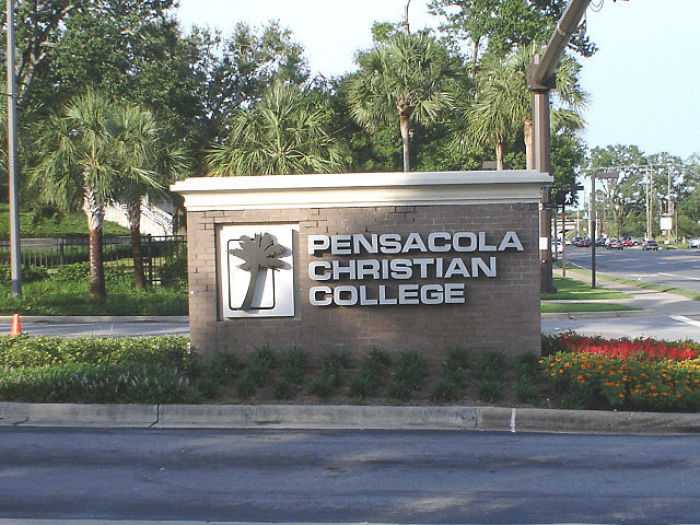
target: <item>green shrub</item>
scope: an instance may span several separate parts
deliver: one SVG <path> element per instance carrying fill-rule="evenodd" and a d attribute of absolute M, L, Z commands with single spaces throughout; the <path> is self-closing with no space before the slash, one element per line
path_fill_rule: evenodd
<path fill-rule="evenodd" d="M 90 267 L 89 262 L 78 263 L 63 265 L 58 267 L 54 275 L 54 280 L 69 282 L 78 282 L 87 280 L 90 276 Z"/>
<path fill-rule="evenodd" d="M 349 353 L 341 351 L 331 351 L 326 353 L 322 361 L 321 369 L 318 376 L 312 380 L 309 390 L 311 394 L 319 397 L 324 400 L 331 396 L 343 383 L 347 369 L 351 363 Z"/>
<path fill-rule="evenodd" d="M 161 285 L 166 286 L 175 286 L 179 287 L 184 286 L 188 279 L 187 268 L 187 257 L 183 255 L 182 256 L 172 257 L 163 262 L 158 270 L 158 274 L 161 281 Z"/>
<path fill-rule="evenodd" d="M 280 359 L 280 373 L 283 379 L 293 385 L 297 385 L 301 384 L 308 365 L 308 357 L 304 351 L 296 349 L 294 349 L 282 355 Z"/>
<path fill-rule="evenodd" d="M 107 365 L 129 363 L 135 363 L 171 366 L 180 371 L 187 372 L 191 362 L 191 356 L 188 350 L 188 338 L 179 336 L 140 337 L 132 338 L 98 338 L 86 337 L 72 338 L 50 337 L 35 337 L 30 339 L 25 333 L 18 337 L 0 336 L 0 368 L 34 367 L 38 366 L 73 363 L 80 364 L 98 364 Z"/>
<path fill-rule="evenodd" d="M 421 389 L 423 385 L 427 372 L 427 361 L 423 355 L 414 351 L 405 351 L 398 356 L 388 388 L 390 397 L 400 400 L 407 400 L 411 398 L 413 392 Z"/>
<path fill-rule="evenodd" d="M 311 382 L 309 388 L 309 393 L 323 400 L 327 400 L 336 390 L 334 384 L 335 378 L 332 376 L 323 374 L 314 378 Z"/>
<path fill-rule="evenodd" d="M 138 364 L 133 363 L 100 365 L 70 363 L 66 364 L 9 370 L 0 374 L 0 399 L 11 401 L 19 401 L 45 403 L 52 402 L 99 403 L 171 403 L 182 402 L 187 399 L 188 378 L 184 373 L 166 365 Z"/>
<path fill-rule="evenodd" d="M 287 400 L 292 398 L 296 392 L 296 385 L 287 378 L 281 375 L 275 382 L 273 386 L 273 394 L 276 399 L 283 399 Z"/>
<path fill-rule="evenodd" d="M 387 375 L 387 369 L 391 362 L 389 358 L 384 353 L 377 349 L 372 349 L 367 357 L 361 361 L 359 370 L 350 382 L 348 389 L 348 394 L 353 397 L 363 400 L 376 394 L 377 390 L 383 382 Z"/>
<path fill-rule="evenodd" d="M 501 398 L 505 384 L 503 380 L 496 378 L 487 378 L 477 381 L 477 387 L 478 395 L 480 400 L 488 402 L 493 402 L 498 400 Z"/>
<path fill-rule="evenodd" d="M 46 268 L 38 266 L 22 266 L 21 271 L 21 276 L 23 283 L 36 282 L 48 278 L 48 272 Z M 0 281 L 11 282 L 12 278 L 10 265 L 0 265 Z"/>
<path fill-rule="evenodd" d="M 431 399 L 436 402 L 444 402 L 457 401 L 460 397 L 459 393 L 462 386 L 454 377 L 446 376 L 439 379 L 432 390 Z"/>
<path fill-rule="evenodd" d="M 517 379 L 515 387 L 516 395 L 519 402 L 524 403 L 533 403 L 537 401 L 539 394 L 535 384 L 534 383 L 532 377 L 525 375 L 520 375 Z"/>
<path fill-rule="evenodd" d="M 90 262 L 82 262 L 57 266 L 53 279 L 63 282 L 82 282 L 90 279 Z M 117 283 L 130 284 L 133 280 L 133 268 L 122 266 L 104 265 L 104 274 L 106 283 Z"/>
<path fill-rule="evenodd" d="M 470 357 L 468 352 L 461 348 L 453 348 L 448 351 L 448 355 L 442 365 L 443 373 L 443 377 L 447 378 L 459 388 L 464 387 L 466 380 L 466 376 L 469 369 L 470 361 Z"/>
<path fill-rule="evenodd" d="M 236 389 L 238 394 L 242 399 L 246 399 L 254 395 L 256 391 L 256 386 L 255 382 L 252 377 L 246 374 L 240 380 L 237 385 Z"/>
<path fill-rule="evenodd" d="M 198 392 L 203 396 L 207 398 L 213 398 L 217 396 L 222 386 L 234 378 L 242 366 L 237 357 L 231 353 L 225 352 L 219 352 L 212 359 L 205 361 L 198 359 L 193 363 L 193 369 L 192 376 L 195 381 L 195 385 Z"/>
<path fill-rule="evenodd" d="M 502 397 L 505 381 L 503 376 L 503 372 L 505 365 L 505 360 L 502 354 L 495 352 L 488 352 L 483 354 L 478 364 L 478 379 L 476 384 L 478 395 L 480 400 L 490 402 L 496 401 Z"/>
<path fill-rule="evenodd" d="M 517 378 L 515 386 L 515 391 L 518 401 L 522 403 L 533 403 L 538 400 L 539 394 L 535 381 L 541 375 L 539 367 L 539 358 L 534 354 L 525 354 L 518 357 Z"/>
<path fill-rule="evenodd" d="M 262 387 L 269 379 L 276 360 L 276 357 L 273 351 L 266 347 L 264 347 L 255 351 L 246 367 L 245 375 L 251 380 L 256 387 Z"/>
<path fill-rule="evenodd" d="M 280 359 L 279 376 L 276 380 L 273 386 L 273 394 L 276 399 L 291 399 L 296 393 L 299 386 L 302 382 L 307 368 L 308 360 L 306 353 L 298 349 L 294 349 L 282 355 Z"/>

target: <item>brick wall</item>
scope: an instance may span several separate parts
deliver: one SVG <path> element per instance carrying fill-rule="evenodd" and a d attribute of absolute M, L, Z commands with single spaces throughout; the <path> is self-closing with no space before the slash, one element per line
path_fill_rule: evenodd
<path fill-rule="evenodd" d="M 227 350 L 247 353 L 265 344 L 277 349 L 299 347 L 313 354 L 335 347 L 361 352 L 372 347 L 379 347 L 388 352 L 414 349 L 438 356 L 447 348 L 458 345 L 473 351 L 495 350 L 512 355 L 540 351 L 540 338 L 538 232 L 537 204 L 476 204 L 457 206 L 428 206 L 188 212 L 190 308 L 190 324 L 192 348 L 204 356 Z M 523 253 L 510 250 L 493 254 L 443 254 L 447 256 L 497 256 L 498 278 L 466 279 L 466 304 L 329 307 L 317 307 L 309 304 L 308 293 L 311 286 L 322 284 L 311 280 L 306 273 L 309 261 L 307 238 L 308 234 L 397 233 L 404 236 L 412 232 L 426 234 L 440 231 L 487 232 L 487 237 L 499 240 L 506 231 L 516 231 L 524 247 Z M 220 225 L 261 223 L 297 223 L 300 227 L 294 248 L 297 258 L 295 263 L 296 313 L 294 318 L 266 318 L 221 319 L 219 308 L 216 233 Z"/>

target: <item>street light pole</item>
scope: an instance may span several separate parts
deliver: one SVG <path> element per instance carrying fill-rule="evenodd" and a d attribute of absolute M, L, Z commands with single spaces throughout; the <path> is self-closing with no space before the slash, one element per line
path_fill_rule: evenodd
<path fill-rule="evenodd" d="M 596 189 L 595 188 L 596 174 L 594 170 L 591 175 L 591 193 L 589 203 L 590 203 L 591 231 L 590 230 L 591 238 L 591 287 L 596 288 L 596 247 L 597 231 L 596 233 L 597 222 L 595 202 Z"/>
<path fill-rule="evenodd" d="M 604 179 L 618 179 L 618 171 L 610 168 L 605 168 L 598 173 L 594 169 L 591 173 L 591 193 L 589 203 L 590 207 L 591 233 L 591 287 L 596 288 L 596 248 L 597 234 L 596 230 L 597 226 L 596 207 L 596 177 Z"/>
<path fill-rule="evenodd" d="M 6 28 L 7 40 L 6 64 L 7 68 L 8 116 L 8 164 L 9 186 L 10 230 L 10 244 L 12 293 L 14 297 L 22 297 L 21 263 L 18 194 L 17 159 L 16 161 L 17 147 L 16 93 L 15 67 L 14 4 L 14 0 L 7 0 Z"/>
<path fill-rule="evenodd" d="M 570 0 L 543 54 L 535 56 L 527 71 L 527 85 L 532 94 L 532 105 L 535 158 L 535 169 L 544 173 L 551 173 L 550 142 L 550 108 L 549 93 L 555 86 L 556 71 L 564 50 L 578 26 L 591 0 Z M 540 208 L 540 244 L 541 292 L 554 292 L 552 274 L 552 262 L 550 242 L 551 238 L 551 202 L 550 187 L 543 192 Z"/>

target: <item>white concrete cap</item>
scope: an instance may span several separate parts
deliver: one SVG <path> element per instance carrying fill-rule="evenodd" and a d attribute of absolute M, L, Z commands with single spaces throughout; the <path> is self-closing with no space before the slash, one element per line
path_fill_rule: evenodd
<path fill-rule="evenodd" d="M 506 171 L 383 173 L 360 173 L 224 177 L 196 177 L 177 182 L 170 189 L 185 196 L 185 206 L 190 211 L 346 207 L 436 205 L 513 203 L 536 202 L 540 200 L 542 187 L 552 184 L 553 178 L 546 174 L 528 170 Z"/>

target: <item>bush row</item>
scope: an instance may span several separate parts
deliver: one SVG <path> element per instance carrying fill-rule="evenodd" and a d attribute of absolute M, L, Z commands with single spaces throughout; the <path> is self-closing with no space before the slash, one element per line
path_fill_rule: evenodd
<path fill-rule="evenodd" d="M 174 336 L 133 338 L 88 338 L 65 339 L 58 337 L 38 337 L 30 339 L 25 333 L 16 337 L 0 336 L 0 399 L 10 401 L 43 402 L 144 403 L 163 403 L 184 402 L 190 398 L 189 377 L 191 363 L 187 338 Z"/>
<path fill-rule="evenodd" d="M 654 410 L 696 410 L 700 408 L 700 361 L 694 352 L 698 349 L 695 343 L 659 344 L 652 341 L 607 340 L 597 339 L 583 345 L 580 338 L 569 336 L 543 338 L 544 358 L 524 354 L 513 363 L 497 352 L 473 355 L 461 348 L 449 349 L 439 367 L 429 363 L 424 354 L 412 350 L 391 354 L 376 348 L 354 359 L 348 352 L 330 351 L 316 357 L 298 348 L 280 352 L 261 347 L 246 358 L 232 353 L 220 354 L 207 361 L 192 360 L 185 337 L 115 338 L 82 338 L 72 339 L 41 337 L 30 339 L 24 334 L 14 338 L 0 336 L 0 400 L 43 402 L 134 402 L 153 403 L 194 402 L 203 399 L 227 402 L 281 400 L 304 400 L 309 396 L 322 401 L 364 403 L 383 400 L 449 403 L 471 400 L 492 403 L 505 399 L 507 403 L 574 408 Z"/>
<path fill-rule="evenodd" d="M 193 383 L 203 397 L 210 399 L 220 399 L 222 395 L 233 402 L 252 398 L 286 400 L 309 396 L 325 401 L 334 399 L 357 403 L 365 403 L 372 399 L 388 398 L 400 402 L 407 402 L 413 399 L 438 403 L 455 402 L 474 395 L 483 402 L 496 402 L 504 397 L 511 382 L 516 381 L 515 394 L 519 402 L 528 403 L 536 402 L 539 395 L 536 386 L 538 373 L 536 355 L 521 356 L 514 368 L 499 352 L 473 356 L 462 348 L 449 349 L 439 369 L 430 365 L 423 354 L 411 350 L 392 355 L 374 348 L 362 357 L 353 359 L 348 352 L 330 351 L 313 361 L 306 352 L 298 349 L 276 352 L 268 348 L 257 349 L 245 362 L 232 353 L 218 354 L 212 361 L 197 363 L 194 368 Z"/>
<path fill-rule="evenodd" d="M 155 364 L 169 366 L 183 372 L 188 370 L 191 361 L 188 349 L 188 338 L 179 336 L 140 337 L 136 338 L 104 338 L 82 337 L 77 338 L 43 337 L 30 338 L 24 333 L 16 337 L 0 336 L 0 369 L 39 367 L 48 365 L 69 364 L 107 365 L 129 363 Z"/>
<path fill-rule="evenodd" d="M 187 401 L 189 380 L 185 372 L 168 365 L 128 363 L 95 365 L 70 363 L 57 365 L 12 369 L 8 369 L 0 374 L 0 398 L 7 401 L 42 402 L 109 403 L 174 403 Z"/>

